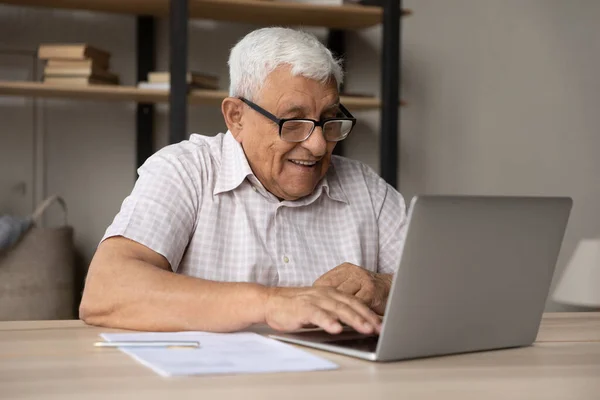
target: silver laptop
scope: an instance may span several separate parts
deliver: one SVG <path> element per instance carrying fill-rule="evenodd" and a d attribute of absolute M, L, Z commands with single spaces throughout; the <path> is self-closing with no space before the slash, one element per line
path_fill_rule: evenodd
<path fill-rule="evenodd" d="M 530 345 L 536 338 L 572 204 L 571 198 L 436 196 L 421 196 L 413 199 L 408 216 L 408 229 L 399 266 L 392 285 L 380 336 L 367 336 L 348 329 L 337 335 L 331 335 L 319 329 L 270 336 L 280 340 L 374 361 L 389 361 Z"/>

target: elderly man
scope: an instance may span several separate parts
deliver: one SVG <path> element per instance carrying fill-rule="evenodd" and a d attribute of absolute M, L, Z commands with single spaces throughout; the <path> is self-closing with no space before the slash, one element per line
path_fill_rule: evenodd
<path fill-rule="evenodd" d="M 222 102 L 222 111 L 228 132 L 211 137 L 192 135 L 189 140 L 161 149 L 140 168 L 138 181 L 102 240 L 91 263 L 80 308 L 80 317 L 89 324 L 143 330 L 179 330 L 236 331 L 257 323 L 265 323 L 277 330 L 294 330 L 311 324 L 333 333 L 341 332 L 343 322 L 364 333 L 378 333 L 393 273 L 400 256 L 405 230 L 405 205 L 402 196 L 365 165 L 331 154 L 337 142 L 347 138 L 356 121 L 340 102 L 338 90 L 343 78 L 341 68 L 330 52 L 313 35 L 284 28 L 264 28 L 248 34 L 230 51 L 230 96 Z"/>

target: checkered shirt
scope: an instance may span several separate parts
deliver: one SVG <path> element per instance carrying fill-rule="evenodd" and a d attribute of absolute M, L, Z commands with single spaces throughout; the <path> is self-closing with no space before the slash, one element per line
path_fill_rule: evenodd
<path fill-rule="evenodd" d="M 122 236 L 137 242 L 164 256 L 175 272 L 209 280 L 235 282 L 254 282 L 270 286 L 310 286 L 322 274 L 342 263 L 349 262 L 375 272 L 390 273 L 397 268 L 406 230 L 406 207 L 402 196 L 365 164 L 334 155 L 329 169 L 312 194 L 295 201 L 280 201 L 265 189 L 252 172 L 241 146 L 229 132 L 212 137 L 192 135 L 189 140 L 163 148 L 147 160 L 139 170 L 139 177 L 131 194 L 125 199 L 119 212 L 103 237 Z"/>

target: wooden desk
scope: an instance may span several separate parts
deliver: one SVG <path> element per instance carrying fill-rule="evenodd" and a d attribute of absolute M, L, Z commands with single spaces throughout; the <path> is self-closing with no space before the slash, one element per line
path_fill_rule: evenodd
<path fill-rule="evenodd" d="M 531 347 L 382 364 L 367 362 L 323 352 L 316 352 L 341 365 L 339 370 L 323 372 L 172 378 L 162 378 L 117 350 L 91 347 L 99 333 L 112 330 L 87 326 L 77 321 L 0 322 L 0 399 L 149 399 L 196 400 L 229 398 L 245 400 L 250 399 L 359 399 L 363 400 L 386 399 L 499 399 L 600 399 L 600 313 L 547 314 L 544 318 L 536 344 Z"/>

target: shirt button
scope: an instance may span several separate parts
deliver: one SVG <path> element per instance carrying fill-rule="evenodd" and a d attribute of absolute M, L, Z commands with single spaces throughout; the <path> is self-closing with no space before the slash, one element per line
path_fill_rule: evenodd
<path fill-rule="evenodd" d="M 286 256 L 284 256 L 283 259 L 284 263 L 289 263 L 289 258 Z"/>
<path fill-rule="evenodd" d="M 254 186 L 252 186 L 253 191 L 257 192 L 259 190 Z"/>

